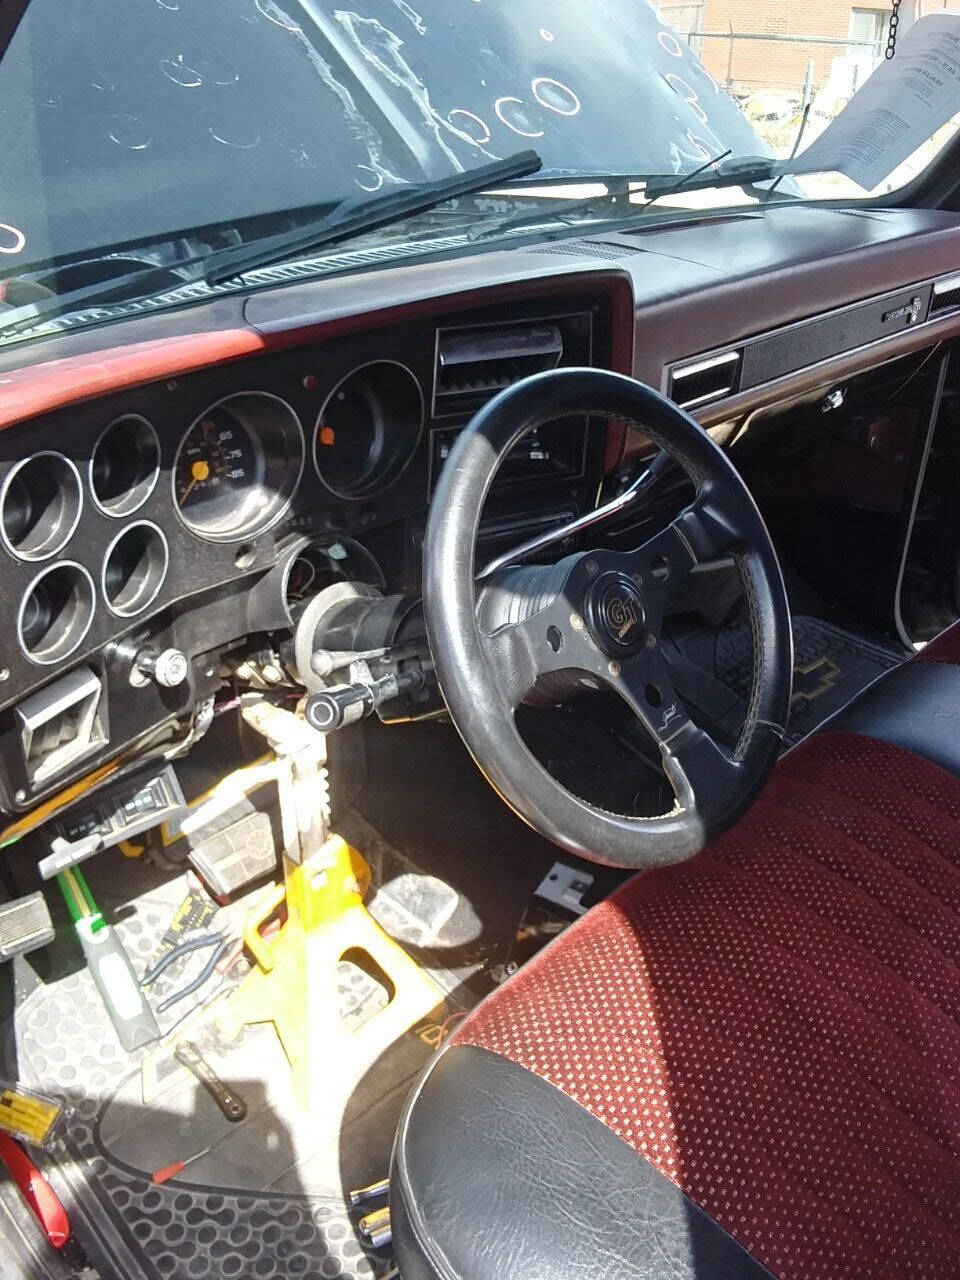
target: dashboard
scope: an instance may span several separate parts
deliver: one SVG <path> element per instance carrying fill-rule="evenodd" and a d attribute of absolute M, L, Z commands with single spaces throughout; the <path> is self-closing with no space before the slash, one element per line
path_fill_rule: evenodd
<path fill-rule="evenodd" d="M 423 537 L 433 487 L 459 430 L 491 395 L 526 375 L 564 366 L 594 365 L 630 373 L 667 393 L 723 439 L 752 413 L 823 392 L 838 380 L 960 333 L 960 218 L 936 211 L 786 208 L 577 237 L 329 279 L 297 279 L 274 288 L 169 312 L 130 314 L 119 322 L 0 352 L 0 589 L 5 605 L 0 631 L 0 810 L 23 813 L 101 766 L 202 718 L 245 645 L 283 654 L 314 596 L 337 584 L 361 584 L 357 600 L 385 597 L 373 643 L 389 645 L 419 596 Z M 485 508 L 478 553 L 491 558 L 596 506 L 606 476 L 630 458 L 623 426 L 575 418 L 531 434 L 505 462 Z"/>
<path fill-rule="evenodd" d="M 76 404 L 0 433 L 0 585 L 7 607 L 0 686 L 0 744 L 11 810 L 30 806 L 69 777 L 188 710 L 218 686 L 221 652 L 252 634 L 291 630 L 304 600 L 339 578 L 367 581 L 386 591 L 419 595 L 420 551 L 431 491 L 453 441 L 473 412 L 498 390 L 530 372 L 610 360 L 612 316 L 608 298 L 598 293 L 573 294 L 560 300 L 535 300 L 512 308 L 509 319 L 487 307 L 394 326 L 156 381 L 119 394 Z M 570 419 L 532 434 L 507 458 L 488 506 L 480 546 L 491 554 L 552 523 L 568 520 L 594 504 L 604 469 L 604 426 Z M 177 681 L 157 679 L 156 659 L 173 651 L 187 660 Z"/>

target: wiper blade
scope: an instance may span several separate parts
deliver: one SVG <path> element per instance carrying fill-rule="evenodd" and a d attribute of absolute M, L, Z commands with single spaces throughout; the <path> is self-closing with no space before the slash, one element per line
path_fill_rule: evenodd
<path fill-rule="evenodd" d="M 275 264 L 301 253 L 307 253 L 326 245 L 353 238 L 366 232 L 427 211 L 446 201 L 478 192 L 538 172 L 543 162 L 536 152 L 527 150 L 507 158 L 429 183 L 412 185 L 370 197 L 352 197 L 336 206 L 329 215 L 312 225 L 262 239 L 247 245 L 213 253 L 206 261 L 204 279 L 211 285 L 224 282 L 252 269 Z"/>
<path fill-rule="evenodd" d="M 0 314 L 0 335 L 16 334 L 30 331 L 47 320 L 81 310 L 94 303 L 106 304 L 140 300 L 179 287 L 169 279 L 171 274 L 206 260 L 207 255 L 199 255 L 162 265 L 145 263 L 141 268 L 102 280 L 50 298 L 17 307 Z M 187 278 L 178 283 L 192 283 Z"/>
<path fill-rule="evenodd" d="M 508 217 L 489 224 L 479 225 L 467 234 L 474 242 L 529 228 L 541 228 L 553 223 L 575 224 L 577 218 L 585 220 L 593 216 L 596 221 L 619 221 L 642 217 L 654 202 L 680 191 L 691 191 L 740 185 L 747 186 L 760 181 L 779 181 L 783 176 L 780 162 L 760 157 L 737 158 L 708 176 L 699 177 L 730 156 L 729 150 L 684 175 L 668 174 L 604 175 L 600 172 L 572 174 L 562 179 L 551 179 L 551 185 L 576 185 L 588 182 L 608 184 L 608 191 L 564 201 L 552 201 L 546 197 L 544 206 L 533 212 Z M 643 202 L 634 202 L 633 196 L 641 197 Z M 629 190 L 633 183 L 637 190 Z"/>
<path fill-rule="evenodd" d="M 720 156 L 688 174 L 675 176 L 668 182 L 648 183 L 644 193 L 649 203 L 681 190 L 685 192 L 735 186 L 749 186 L 759 182 L 772 181 L 780 175 L 781 161 L 762 157 L 736 157 L 722 164 L 724 157 Z M 716 164 L 716 171 L 708 172 Z"/>

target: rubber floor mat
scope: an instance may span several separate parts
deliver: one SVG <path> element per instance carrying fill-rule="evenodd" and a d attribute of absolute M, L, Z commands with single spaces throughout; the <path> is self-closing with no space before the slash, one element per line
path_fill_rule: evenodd
<path fill-rule="evenodd" d="M 185 1069 L 144 1070 L 165 1052 L 171 1057 L 175 1037 L 131 1054 L 123 1052 L 69 930 L 62 927 L 48 957 L 51 971 L 37 984 L 16 978 L 20 992 L 32 987 L 1 1031 L 0 1074 L 67 1102 L 70 1109 L 63 1148 L 37 1157 L 68 1209 L 75 1234 L 103 1280 L 194 1280 L 201 1277 L 370 1279 L 391 1269 L 390 1255 L 363 1248 L 344 1200 L 344 1188 L 368 1184 L 385 1175 L 397 1116 L 410 1084 L 433 1050 L 427 1039 L 410 1032 L 386 1048 L 373 1069 L 357 1072 L 339 1092 L 332 1085 L 319 1106 L 306 1112 L 293 1100 L 288 1063 L 270 1025 L 247 1027 L 230 1046 L 200 1045 L 217 1074 L 242 1096 L 248 1107 L 246 1120 L 231 1125 L 201 1083 Z M 151 890 L 108 907 L 109 868 L 99 865 L 89 874 L 102 909 L 109 913 L 138 974 L 145 972 L 186 886 L 184 877 L 166 878 Z M 365 972 L 344 961 L 339 972 L 340 1018 L 357 1023 L 373 1017 L 387 997 L 383 988 Z M 170 1181 L 156 1186 L 151 1173 L 184 1158 L 190 1163 Z M 160 1020 L 165 1032 L 183 1013 L 178 1005 Z"/>
<path fill-rule="evenodd" d="M 787 730 L 788 743 L 792 746 L 804 738 L 886 671 L 900 664 L 907 655 L 902 651 L 885 647 L 815 618 L 796 614 L 792 619 L 794 654 L 793 692 Z M 717 677 L 744 698 L 748 695 L 752 664 L 752 642 L 748 626 L 737 626 L 719 632 L 715 653 Z"/>

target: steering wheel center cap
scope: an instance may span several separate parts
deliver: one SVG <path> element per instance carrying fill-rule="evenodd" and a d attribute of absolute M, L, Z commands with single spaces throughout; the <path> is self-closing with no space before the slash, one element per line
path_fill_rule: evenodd
<path fill-rule="evenodd" d="M 586 615 L 591 634 L 603 651 L 612 657 L 632 654 L 642 647 L 646 638 L 645 614 L 642 595 L 633 580 L 621 573 L 609 572 L 600 576 L 591 588 L 586 601 Z"/>

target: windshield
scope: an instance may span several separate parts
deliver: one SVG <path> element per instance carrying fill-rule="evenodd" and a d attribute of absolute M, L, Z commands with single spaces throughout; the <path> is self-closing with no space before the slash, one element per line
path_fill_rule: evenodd
<path fill-rule="evenodd" d="M 170 264 L 172 285 L 197 278 L 178 264 L 307 223 L 344 200 L 437 180 L 531 147 L 542 158 L 541 174 L 516 185 L 534 205 L 577 193 L 556 180 L 620 175 L 633 178 L 634 213 L 644 202 L 644 178 L 688 175 L 716 158 L 773 161 L 805 150 L 866 82 L 886 44 L 888 11 L 838 5 L 801 12 L 784 0 L 698 0 L 655 7 L 641 0 L 403 0 L 83 0 L 33 0 L 0 65 L 0 274 L 23 288 L 3 291 L 7 303 L 64 294 L 137 266 Z M 779 196 L 864 196 L 864 185 L 828 167 L 822 172 L 776 179 Z M 707 207 L 760 198 L 755 187 L 707 189 L 700 177 L 695 191 L 659 191 L 655 211 L 677 204 Z M 953 132 L 953 121 L 944 123 L 875 189 L 890 190 L 918 172 Z M 448 206 L 424 223 L 369 233 L 371 242 L 396 246 L 403 237 L 427 241 L 454 228 Z M 469 223 L 490 220 L 493 239 L 518 219 L 517 207 L 470 197 Z M 901 6 L 901 38 L 917 14 Z M 593 202 L 584 206 L 584 219 L 601 216 Z"/>

